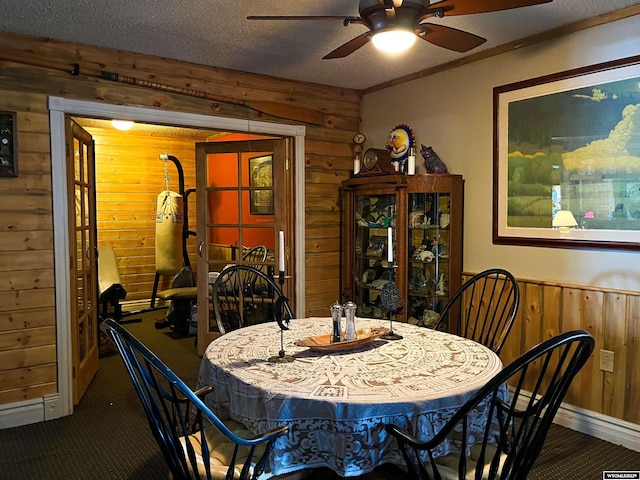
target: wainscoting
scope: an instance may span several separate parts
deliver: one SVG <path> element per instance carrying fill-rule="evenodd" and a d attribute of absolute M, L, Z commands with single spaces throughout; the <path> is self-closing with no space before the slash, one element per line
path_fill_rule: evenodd
<path fill-rule="evenodd" d="M 566 407 L 558 415 L 558 422 L 573 428 L 616 443 L 622 443 L 627 435 L 635 444 L 634 450 L 640 450 L 640 337 L 640 292 L 618 291 L 598 288 L 522 279 L 518 279 L 521 297 L 517 320 L 500 355 L 505 365 L 535 345 L 562 332 L 581 328 L 592 334 L 597 343 L 592 357 L 574 380 L 570 390 L 565 398 Z M 614 352 L 613 373 L 600 370 L 600 350 L 608 350 Z M 612 440 L 608 435 L 597 435 L 598 431 L 613 431 L 621 428 L 628 433 L 617 433 Z M 463 282 L 473 274 L 464 273 Z M 481 300 L 466 299 L 467 303 Z"/>

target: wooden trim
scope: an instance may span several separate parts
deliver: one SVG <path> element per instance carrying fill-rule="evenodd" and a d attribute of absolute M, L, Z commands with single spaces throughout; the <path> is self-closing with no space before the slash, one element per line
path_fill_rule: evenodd
<path fill-rule="evenodd" d="M 70 296 L 69 287 L 69 243 L 66 214 L 66 170 L 64 128 L 64 113 L 82 116 L 131 119 L 135 121 L 236 131 L 291 136 L 295 138 L 296 150 L 295 167 L 297 171 L 302 171 L 302 184 L 298 184 L 296 190 L 297 205 L 304 201 L 305 184 L 304 179 L 304 134 L 306 130 L 304 126 L 269 123 L 162 110 L 116 105 L 80 100 L 72 100 L 59 97 L 49 97 L 51 139 L 52 175 L 54 188 L 53 195 L 54 213 L 61 216 L 54 224 L 54 236 L 56 275 L 56 303 L 58 366 L 59 416 L 71 414 L 73 410 L 71 399 L 71 339 L 68 325 Z M 296 293 L 301 301 L 297 302 L 297 311 L 304 307 L 305 288 L 303 275 L 297 274 L 295 279 Z M 295 240 L 297 260 L 304 258 L 304 238 Z M 304 226 L 304 211 L 298 213 L 297 231 Z"/>

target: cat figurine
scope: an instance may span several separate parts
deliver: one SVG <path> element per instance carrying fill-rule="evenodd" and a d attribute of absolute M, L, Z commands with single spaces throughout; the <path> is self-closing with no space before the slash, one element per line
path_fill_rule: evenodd
<path fill-rule="evenodd" d="M 444 174 L 448 173 L 447 167 L 430 145 L 428 148 L 422 143 L 420 152 L 424 159 L 425 163 L 426 172 L 429 173 Z"/>

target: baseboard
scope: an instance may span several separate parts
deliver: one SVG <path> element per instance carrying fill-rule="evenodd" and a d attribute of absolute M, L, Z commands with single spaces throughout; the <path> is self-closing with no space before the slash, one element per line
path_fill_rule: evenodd
<path fill-rule="evenodd" d="M 571 429 L 632 450 L 640 452 L 640 425 L 569 405 L 563 404 L 557 413 L 553 422 Z"/>
<path fill-rule="evenodd" d="M 41 398 L 4 405 L 0 405 L 0 429 L 11 428 L 54 419 L 71 414 L 73 411 L 64 411 L 61 404 L 60 395 L 57 393 L 52 395 L 48 395 Z"/>
<path fill-rule="evenodd" d="M 0 429 L 10 428 L 44 421 L 45 419 L 43 399 L 38 399 L 21 402 L 18 402 L 0 406 Z"/>
<path fill-rule="evenodd" d="M 629 422 L 609 416 L 563 403 L 560 407 L 554 419 L 554 423 L 608 442 L 613 444 L 620 445 L 631 450 L 640 452 L 640 425 Z M 531 396 L 522 392 L 522 402 L 527 402 Z"/>

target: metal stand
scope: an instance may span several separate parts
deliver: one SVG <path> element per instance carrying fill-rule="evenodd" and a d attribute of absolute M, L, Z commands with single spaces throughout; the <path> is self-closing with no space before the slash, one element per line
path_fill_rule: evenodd
<path fill-rule="evenodd" d="M 390 273 L 390 281 L 383 286 L 381 294 L 381 304 L 387 311 L 389 315 L 389 331 L 381 336 L 379 337 L 386 340 L 399 340 L 403 338 L 401 335 L 397 334 L 393 331 L 393 317 L 400 306 L 401 300 L 397 286 L 395 283 L 395 274 L 393 262 L 389 262 L 388 268 Z"/>
<path fill-rule="evenodd" d="M 272 356 L 268 358 L 268 361 L 272 363 L 287 363 L 291 362 L 295 360 L 292 356 L 286 354 L 284 348 L 284 329 L 281 328 L 280 333 L 280 350 L 277 356 Z M 280 286 L 281 294 L 285 280 L 284 271 L 280 271 L 278 277 L 278 282 Z"/>

